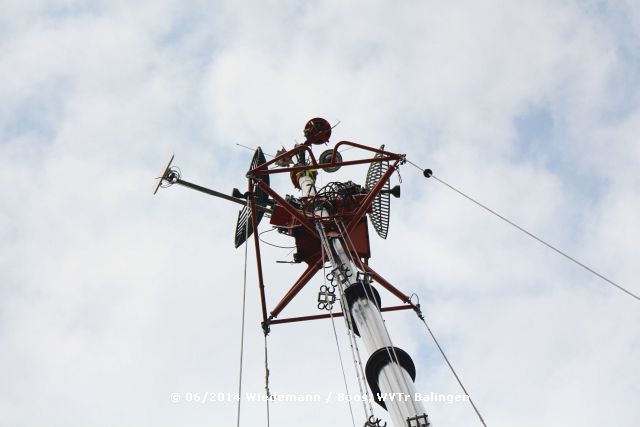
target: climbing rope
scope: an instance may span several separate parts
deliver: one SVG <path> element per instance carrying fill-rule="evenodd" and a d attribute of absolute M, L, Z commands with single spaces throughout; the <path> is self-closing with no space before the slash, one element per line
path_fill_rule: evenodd
<path fill-rule="evenodd" d="M 266 404 L 267 427 L 270 427 L 270 409 L 269 402 L 271 396 L 269 386 L 269 379 L 270 371 L 268 365 L 268 355 L 267 336 L 267 332 L 265 329 L 264 338 L 264 348 L 265 370 L 265 382 Z"/>
<path fill-rule="evenodd" d="M 339 278 L 338 280 L 338 287 L 341 297 L 340 301 L 341 309 L 345 322 L 351 352 L 360 394 L 362 396 L 366 396 L 366 399 L 363 399 L 363 408 L 365 413 L 365 417 L 369 417 L 373 415 L 373 409 L 371 405 L 371 401 L 365 381 L 366 381 L 359 348 L 353 332 L 353 328 L 348 310 L 343 303 L 344 299 L 344 288 Z M 322 225 L 317 223 L 317 227 L 321 240 L 322 253 L 323 259 L 326 252 L 329 257 L 332 266 L 337 265 Z M 364 400 L 368 402 L 368 411 L 367 406 Z"/>
<path fill-rule="evenodd" d="M 549 248 L 569 260 L 613 286 L 624 292 L 635 299 L 640 301 L 640 297 L 631 291 L 616 283 L 610 279 L 581 262 L 539 237 L 493 210 L 460 190 L 434 175 L 430 169 L 423 169 L 411 161 L 407 160 L 407 162 L 423 172 L 424 176 L 428 178 L 432 177 L 437 181 L 493 215 Z"/>
<path fill-rule="evenodd" d="M 249 233 L 249 227 L 246 228 L 244 260 L 243 287 L 243 292 L 241 312 L 242 313 L 241 330 L 240 350 L 239 361 L 238 395 L 237 408 L 237 427 L 241 426 L 240 425 L 242 395 L 242 386 L 243 364 L 244 341 L 245 323 L 246 296 L 247 280 L 248 239 Z M 247 198 L 247 207 L 249 210 L 249 201 Z"/>
<path fill-rule="evenodd" d="M 396 349 L 381 312 L 381 307 L 378 306 L 377 299 L 369 293 L 369 286 L 363 286 L 367 299 L 372 302 L 377 309 L 376 311 L 383 327 L 387 338 L 390 344 L 390 347 L 385 347 L 389 359 L 400 365 L 396 350 Z M 347 241 L 348 245 L 345 249 L 345 253 L 349 259 L 355 266 L 359 265 L 363 272 L 366 271 L 364 264 L 359 258 L 353 257 L 348 247 L 355 248 L 355 246 L 351 238 L 345 225 L 341 222 L 334 220 L 336 225 L 341 233 Z M 406 391 L 411 389 L 406 377 L 403 373 L 401 377 Z"/>
<path fill-rule="evenodd" d="M 349 347 L 351 350 L 351 356 L 356 373 L 356 377 L 358 381 L 358 388 L 360 392 L 360 396 L 366 396 L 366 399 L 363 399 L 362 404 L 366 418 L 373 415 L 373 408 L 371 405 L 371 400 L 367 386 L 363 367 L 362 366 L 362 358 L 360 355 L 360 349 L 353 330 L 354 330 L 348 310 L 343 303 L 344 299 L 344 287 L 340 279 L 338 279 L 338 289 L 340 293 L 340 306 L 345 323 L 347 335 L 349 339 Z M 316 224 L 321 241 L 323 250 L 323 257 L 325 252 L 329 257 L 332 266 L 338 265 L 334 257 L 328 240 L 323 228 L 322 224 Z M 367 402 L 369 407 L 367 412 Z"/>
<path fill-rule="evenodd" d="M 350 395 L 344 366 L 339 343 L 333 312 L 332 308 L 330 308 L 329 312 L 332 324 L 333 331 L 340 364 L 346 393 L 348 395 Z M 326 287 L 326 277 L 324 273 L 325 257 L 325 253 L 323 245 L 321 248 L 323 267 L 323 282 Z M 349 398 L 348 403 L 353 426 L 355 427 L 355 420 L 352 406 L 351 401 Z"/>
<path fill-rule="evenodd" d="M 364 370 L 360 350 L 355 335 L 352 321 L 348 312 L 348 308 L 342 303 L 343 299 L 341 299 L 341 305 L 345 322 L 346 330 L 350 343 L 350 347 L 352 354 L 352 358 L 356 372 L 360 395 L 366 397 L 363 401 L 365 416 L 373 416 L 373 409 L 371 404 L 371 400 L 366 382 L 366 376 Z M 341 292 L 342 298 L 343 298 L 345 292 Z M 365 403 L 365 399 L 368 406 Z"/>

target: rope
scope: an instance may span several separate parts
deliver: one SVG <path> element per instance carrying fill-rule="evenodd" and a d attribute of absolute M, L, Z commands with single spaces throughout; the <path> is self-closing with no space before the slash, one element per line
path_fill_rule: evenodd
<path fill-rule="evenodd" d="M 238 392 L 237 417 L 237 427 L 240 427 L 241 404 L 242 400 L 242 385 L 243 363 L 244 340 L 245 324 L 246 295 L 247 283 L 247 270 L 248 248 L 248 241 L 245 245 L 244 258 L 243 289 L 242 306 L 241 336 L 240 346 L 239 365 Z M 249 227 L 246 227 L 246 231 L 245 242 L 248 238 L 249 232 L 248 234 Z M 247 208 L 249 208 L 249 202 L 247 199 Z"/>
<path fill-rule="evenodd" d="M 341 301 L 340 301 L 346 328 L 347 335 L 349 339 L 351 353 L 359 389 L 360 395 L 362 396 L 366 396 L 366 403 L 363 399 L 363 407 L 366 417 L 373 414 L 373 410 L 367 386 L 365 382 L 366 378 L 362 364 L 362 359 L 355 335 L 350 314 L 347 308 L 343 305 L 344 295 L 343 287 L 340 284 L 341 292 Z M 367 408 L 367 402 L 368 404 L 368 411 Z"/>
<path fill-rule="evenodd" d="M 469 401 L 480 421 L 484 427 L 488 427 L 487 426 L 484 420 L 470 395 L 461 381 L 458 375 L 447 357 L 438 341 L 427 323 L 425 318 L 419 310 L 417 313 L 419 318 L 421 319 L 428 331 L 430 335 L 451 371 L 455 377 L 459 385 L 465 394 L 465 395 L 469 397 Z"/>
<path fill-rule="evenodd" d="M 330 317 L 332 322 L 332 326 L 336 343 L 336 347 L 338 352 L 339 359 L 343 377 L 343 379 L 347 396 L 350 396 L 350 394 L 347 382 L 345 370 L 342 357 L 336 328 L 335 323 L 335 319 L 332 310 L 330 310 Z M 349 409 L 352 421 L 353 426 L 355 427 L 355 420 L 353 412 L 352 404 L 351 403 L 351 399 L 348 400 Z M 365 410 L 366 413 L 366 407 Z"/>
<path fill-rule="evenodd" d="M 368 283 L 363 286 L 367 298 L 372 302 L 377 309 L 376 311 L 385 331 L 388 340 L 392 348 L 386 347 L 386 352 L 390 359 L 396 363 L 400 367 L 399 359 L 392 339 L 381 313 L 381 308 L 378 304 L 376 298 L 372 295 L 369 294 Z M 334 220 L 340 232 L 346 239 L 351 247 L 355 249 L 355 247 L 346 228 L 343 223 L 336 220 Z M 366 271 L 365 267 L 360 259 L 352 256 L 348 245 L 344 250 L 350 261 L 355 265 L 359 264 L 363 271 Z M 402 371 L 401 376 L 405 390 L 410 390 L 410 387 L 407 381 L 407 378 Z"/>
<path fill-rule="evenodd" d="M 347 396 L 351 395 L 350 394 L 346 377 L 346 375 L 342 357 L 336 328 L 332 308 L 329 311 L 334 335 L 341 368 L 342 372 L 343 379 Z M 322 252 L 323 268 L 323 282 L 326 287 L 326 277 L 324 273 L 325 257 L 324 246 L 321 247 Z M 353 426 L 355 427 L 355 419 L 351 402 L 351 399 L 349 399 L 348 404 Z"/>
<path fill-rule="evenodd" d="M 267 334 L 265 331 L 264 338 L 264 344 L 265 366 L 265 384 L 266 398 L 267 396 L 266 403 L 267 427 L 271 426 L 270 425 L 270 409 L 269 402 L 271 396 L 269 386 L 269 378 L 270 372 L 268 366 L 268 361 L 267 338 Z"/>
<path fill-rule="evenodd" d="M 351 317 L 343 303 L 344 299 L 344 288 L 339 278 L 337 278 L 338 289 L 341 296 L 340 303 L 346 327 L 346 331 L 348 336 L 351 353 L 359 389 L 361 397 L 366 395 L 369 406 L 369 413 L 367 410 L 367 406 L 363 399 L 363 407 L 366 417 L 373 414 L 373 410 L 367 387 L 365 383 L 365 376 L 359 349 L 351 321 Z M 319 234 L 321 238 L 323 250 L 323 257 L 325 252 L 328 254 L 332 266 L 336 267 L 337 263 L 334 257 L 328 240 L 321 224 L 316 223 Z"/>
<path fill-rule="evenodd" d="M 515 228 L 569 260 L 613 286 L 624 292 L 635 299 L 640 301 L 640 296 L 639 296 L 608 278 L 586 265 L 549 243 L 508 219 L 451 185 L 429 172 L 429 176 L 467 199 Z M 412 162 L 407 161 L 412 165 L 418 169 L 425 172 L 430 170 L 424 170 Z"/>

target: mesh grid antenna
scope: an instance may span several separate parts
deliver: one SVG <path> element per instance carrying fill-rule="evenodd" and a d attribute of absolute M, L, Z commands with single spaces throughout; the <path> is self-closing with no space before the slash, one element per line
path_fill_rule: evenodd
<path fill-rule="evenodd" d="M 235 248 L 237 248 L 243 244 L 248 237 L 254 232 L 251 220 L 251 212 L 248 206 L 244 206 L 239 213 L 235 233 Z M 266 162 L 265 156 L 260 147 L 258 147 L 254 154 L 249 170 L 253 170 Z M 256 198 L 255 200 L 257 205 L 265 206 L 269 197 L 264 191 L 257 187 L 256 186 L 255 194 Z M 256 224 L 259 224 L 264 214 L 264 210 L 256 210 Z M 262 179 L 269 186 L 269 175 L 265 175 Z"/>
<path fill-rule="evenodd" d="M 369 216 L 376 232 L 381 238 L 386 239 L 388 234 L 390 211 L 390 184 L 388 179 L 384 185 L 383 189 L 379 192 L 372 204 Z M 369 191 L 374 187 L 387 171 L 389 168 L 389 160 L 372 162 L 368 170 L 366 180 L 366 187 Z M 380 153 L 376 153 L 375 158 L 383 157 Z M 379 148 L 384 151 L 384 144 Z"/>
<path fill-rule="evenodd" d="M 174 158 L 174 153 L 170 153 L 167 159 L 164 164 L 161 174 L 156 178 L 154 179 L 153 188 L 153 194 L 155 195 L 169 172 L 169 169 L 171 165 Z"/>

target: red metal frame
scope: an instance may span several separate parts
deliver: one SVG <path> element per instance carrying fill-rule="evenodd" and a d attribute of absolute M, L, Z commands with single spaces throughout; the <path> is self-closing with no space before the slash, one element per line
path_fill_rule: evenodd
<path fill-rule="evenodd" d="M 255 194 L 252 190 L 253 185 L 250 182 L 249 187 L 250 194 L 249 199 L 249 204 L 251 212 L 251 217 L 253 232 L 258 276 L 260 293 L 263 322 L 267 322 L 266 297 L 264 283 L 259 239 L 257 217 L 257 213 L 255 199 Z M 244 243 L 248 245 L 248 242 Z"/>
<path fill-rule="evenodd" d="M 402 301 L 413 306 L 413 304 L 410 299 L 411 298 L 396 288 L 387 281 L 380 275 L 369 266 L 365 264 L 364 267 L 367 273 L 371 274 L 374 280 L 397 297 Z"/>
<path fill-rule="evenodd" d="M 305 229 L 306 238 L 319 240 L 319 235 L 308 215 L 295 207 L 282 197 L 260 178 L 270 174 L 315 170 L 327 167 L 337 167 L 386 161 L 394 162 L 379 181 L 360 202 L 354 213 L 349 215 L 349 221 L 346 227 L 347 236 L 346 241 L 350 252 L 359 263 L 361 268 L 371 275 L 378 283 L 402 301 L 406 305 L 385 307 L 380 311 L 393 311 L 411 309 L 417 309 L 408 296 L 396 288 L 366 264 L 360 261 L 360 255 L 350 237 L 366 213 L 370 210 L 375 198 L 383 188 L 385 183 L 404 160 L 405 156 L 347 141 L 340 141 L 335 145 L 330 163 L 318 164 L 309 144 L 305 143 L 283 153 L 247 172 L 249 180 L 249 202 L 253 230 L 263 323 L 266 331 L 269 325 L 329 318 L 332 314 L 324 314 L 275 319 L 281 313 L 323 266 L 323 261 L 317 253 L 304 260 L 309 265 L 293 285 L 267 315 L 266 293 L 262 265 L 259 234 L 257 230 L 257 211 L 254 191 L 258 188 L 266 193 Z M 339 147 L 347 145 L 380 155 L 376 157 L 347 161 L 335 162 Z M 289 158 L 301 151 L 309 152 L 310 164 L 306 165 L 267 169 L 283 158 Z M 335 313 L 333 317 L 340 317 L 343 313 Z M 368 236 L 366 243 L 368 249 Z"/>
<path fill-rule="evenodd" d="M 296 282 L 271 312 L 270 320 L 277 317 L 280 313 L 293 299 L 302 289 L 315 275 L 322 267 L 322 259 L 318 259 L 314 264 L 310 265 L 306 269 Z"/>
<path fill-rule="evenodd" d="M 310 147 L 306 145 L 298 145 L 292 149 L 287 151 L 260 165 L 259 165 L 254 169 L 249 171 L 247 175 L 252 175 L 257 176 L 269 174 L 274 173 L 279 173 L 275 171 L 283 171 L 280 169 L 272 169 L 268 170 L 267 168 L 278 161 L 282 159 L 291 157 L 300 151 L 308 151 L 313 165 L 309 167 L 317 166 L 317 162 Z"/>
<path fill-rule="evenodd" d="M 269 324 L 276 324 L 291 323 L 312 320 L 327 319 L 333 317 L 342 317 L 344 316 L 343 312 L 338 312 L 331 314 L 324 314 L 304 316 L 286 318 L 284 319 L 276 319 L 270 320 Z M 382 312 L 398 311 L 402 310 L 415 309 L 414 305 L 401 305 L 399 306 L 395 306 L 383 307 L 379 310 Z"/>
<path fill-rule="evenodd" d="M 387 290 L 398 298 L 403 302 L 409 305 L 415 309 L 419 308 L 411 302 L 411 298 L 396 288 L 383 277 L 374 270 L 367 264 L 361 261 L 357 254 L 357 252 L 351 239 L 347 238 L 345 241 L 353 259 L 357 260 L 360 267 L 362 269 L 367 273 L 369 273 L 374 280 Z"/>
<path fill-rule="evenodd" d="M 306 216 L 284 199 L 277 193 L 272 189 L 267 184 L 262 181 L 258 181 L 258 186 L 264 191 L 272 197 L 289 213 L 293 216 L 300 221 L 301 225 L 305 227 L 309 232 L 317 238 L 319 238 L 317 231 L 313 225 L 309 222 Z"/>
<path fill-rule="evenodd" d="M 248 176 L 262 176 L 280 173 L 306 171 L 329 167 L 344 166 L 377 162 L 389 160 L 402 161 L 405 156 L 347 141 L 341 141 L 333 148 L 332 163 L 326 163 L 318 164 L 310 147 L 306 145 L 299 145 L 288 151 L 279 155 L 263 164 L 248 172 Z M 342 145 L 345 145 L 383 155 L 379 157 L 355 160 L 350 161 L 336 162 L 337 149 Z M 306 165 L 268 169 L 267 168 L 282 159 L 291 157 L 300 151 L 308 151 L 310 155 L 311 161 L 311 165 Z"/>

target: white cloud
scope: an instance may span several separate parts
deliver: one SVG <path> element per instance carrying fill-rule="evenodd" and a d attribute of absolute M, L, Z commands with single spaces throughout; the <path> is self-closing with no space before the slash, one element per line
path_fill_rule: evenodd
<path fill-rule="evenodd" d="M 0 264 L 4 273 L 0 291 L 0 375 L 7 385 L 0 394 L 0 410 L 7 425 L 120 425 L 229 424 L 235 421 L 235 404 L 170 404 L 170 392 L 236 391 L 243 253 L 231 246 L 237 207 L 176 187 L 150 197 L 150 183 L 168 150 L 174 150 L 184 178 L 223 191 L 244 187 L 244 171 L 252 154 L 234 145 L 262 146 L 269 154 L 302 138 L 302 126 L 312 116 L 340 122 L 332 141 L 345 139 L 408 153 L 410 158 L 625 286 L 634 289 L 640 237 L 638 222 L 638 90 L 633 84 L 640 62 L 633 49 L 640 27 L 640 17 L 632 2 L 581 4 L 485 2 L 409 2 L 392 7 L 382 2 L 249 2 L 168 2 L 95 2 L 12 2 L 0 19 L 0 153 L 1 157 Z M 633 367 L 639 352 L 633 327 L 639 320 L 633 300 L 544 248 L 407 165 L 402 168 L 403 197 L 393 201 L 390 240 L 381 243 L 372 233 L 373 267 L 403 290 L 420 294 L 426 315 L 490 425 L 634 425 L 638 376 Z M 270 338 L 271 389 L 279 393 L 343 391 L 330 322 L 274 326 Z M 409 350 L 417 364 L 419 391 L 458 392 L 452 377 L 410 312 L 385 315 L 397 345 Z M 245 376 L 247 390 L 263 390 L 262 340 L 254 262 L 250 256 Z M 328 406 L 272 404 L 272 423 L 282 425 L 342 423 L 349 421 L 348 408 L 335 402 Z M 270 307 L 301 272 L 300 267 L 277 264 L 289 251 L 263 248 Z M 535 108 L 549 112 L 550 138 L 529 157 L 517 121 Z M 477 422 L 466 405 L 426 405 L 435 424 L 468 425 Z M 286 311 L 290 315 L 313 313 L 317 278 Z M 264 423 L 264 406 L 245 403 L 242 424 Z M 337 322 L 349 379 L 354 375 L 341 321 Z M 276 178 L 273 186 L 292 194 L 287 177 Z M 342 170 L 341 178 L 362 180 L 363 170 L 350 177 Z M 360 406 L 355 405 L 356 423 L 363 423 Z"/>

